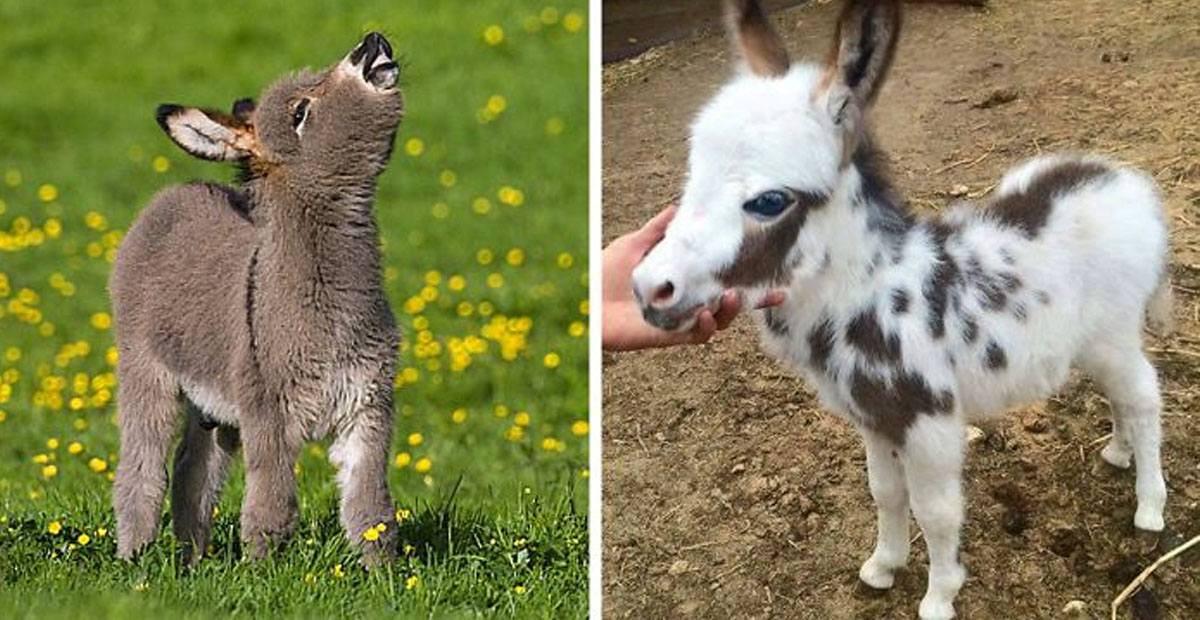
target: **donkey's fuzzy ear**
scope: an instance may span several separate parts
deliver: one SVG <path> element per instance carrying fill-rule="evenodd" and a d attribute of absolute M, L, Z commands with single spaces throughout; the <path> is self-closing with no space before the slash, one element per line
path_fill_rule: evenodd
<path fill-rule="evenodd" d="M 884 80 L 893 58 L 901 27 L 901 0 L 847 0 L 838 22 L 837 31 L 828 69 L 833 73 L 834 80 L 852 92 L 858 104 L 864 107 L 873 102 Z"/>
<path fill-rule="evenodd" d="M 158 107 L 156 116 L 158 123 L 173 141 L 190 154 L 203 159 L 218 161 L 234 161 L 248 158 L 256 152 L 257 140 L 252 127 L 237 116 L 204 109 L 167 104 Z"/>
<path fill-rule="evenodd" d="M 770 25 L 762 8 L 757 0 L 726 0 L 726 15 L 728 27 L 744 61 L 753 74 L 764 77 L 778 77 L 786 74 L 790 66 L 788 54 L 782 40 Z"/>
<path fill-rule="evenodd" d="M 231 110 L 234 117 L 243 123 L 249 126 L 253 114 L 256 108 L 255 102 L 250 98 L 242 98 L 233 102 Z"/>

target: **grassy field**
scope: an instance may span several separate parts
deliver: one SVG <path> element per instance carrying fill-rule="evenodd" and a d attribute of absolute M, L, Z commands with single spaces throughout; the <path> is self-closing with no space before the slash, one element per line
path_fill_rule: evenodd
<path fill-rule="evenodd" d="M 0 224 L 0 614 L 5 617 L 254 616 L 460 616 L 577 617 L 586 615 L 587 593 L 587 45 L 586 2 L 371 2 L 264 1 L 219 8 L 201 2 L 44 2 L 17 0 L 0 8 Z M 342 536 L 337 520 L 337 492 L 323 442 L 307 445 L 298 465 L 302 523 L 296 539 L 276 556 L 255 564 L 243 559 L 237 536 L 242 471 L 235 469 L 219 509 L 211 558 L 190 572 L 177 566 L 170 529 L 134 564 L 116 561 L 110 491 L 118 447 L 113 345 L 105 284 L 115 249 L 138 210 L 159 187 L 194 179 L 231 180 L 232 168 L 190 159 L 161 133 L 152 114 L 160 102 L 227 108 L 237 97 L 254 96 L 284 71 L 333 63 L 370 30 L 383 31 L 403 55 L 407 111 L 392 164 L 382 179 L 376 211 L 383 234 L 388 291 L 404 333 L 390 484 L 400 506 L 404 558 L 368 574 Z"/>

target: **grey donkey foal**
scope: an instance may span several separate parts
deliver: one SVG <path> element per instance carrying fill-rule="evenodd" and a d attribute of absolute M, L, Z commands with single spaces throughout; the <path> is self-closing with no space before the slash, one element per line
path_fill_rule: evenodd
<path fill-rule="evenodd" d="M 114 491 L 119 557 L 129 559 L 156 538 L 167 480 L 166 459 L 180 410 L 187 411 L 181 443 L 175 455 L 171 508 L 174 530 L 189 564 L 201 559 L 209 542 L 213 511 L 231 456 L 244 443 L 247 479 L 240 531 L 252 557 L 261 557 L 295 530 L 298 514 L 293 464 L 304 441 L 334 434 L 331 455 L 341 492 L 341 521 L 350 540 L 360 546 L 369 566 L 395 557 L 394 507 L 386 484 L 387 458 L 392 430 L 394 376 L 399 335 L 381 284 L 381 262 L 373 205 L 377 179 L 388 162 L 403 108 L 398 68 L 387 40 L 372 32 L 344 59 L 319 72 L 304 71 L 281 79 L 263 92 L 257 109 L 248 99 L 235 103 L 232 115 L 166 104 L 158 109 L 158 123 L 181 148 L 202 159 L 238 162 L 244 174 L 240 187 L 195 182 L 162 190 L 143 211 L 120 247 L 110 285 L 117 335 L 121 450 Z M 361 533 L 380 523 L 389 525 L 375 541 L 365 541 Z"/>

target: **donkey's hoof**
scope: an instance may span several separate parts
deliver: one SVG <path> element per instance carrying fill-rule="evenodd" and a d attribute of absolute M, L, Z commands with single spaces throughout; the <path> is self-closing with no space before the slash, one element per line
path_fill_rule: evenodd
<path fill-rule="evenodd" d="M 1132 452 L 1118 444 L 1114 439 L 1108 443 L 1101 451 L 1101 457 L 1104 461 L 1113 466 L 1120 469 L 1128 469 L 1132 461 Z"/>
<path fill-rule="evenodd" d="M 922 601 L 919 608 L 919 618 L 922 620 L 948 620 L 954 618 L 955 614 L 952 601 L 937 599 L 926 596 Z"/>
<path fill-rule="evenodd" d="M 1160 532 L 1164 529 L 1165 525 L 1163 514 L 1161 509 L 1156 509 L 1148 507 L 1139 507 L 1135 513 L 1134 524 L 1137 529 L 1149 532 L 1156 533 Z"/>
<path fill-rule="evenodd" d="M 869 587 L 879 590 L 884 590 L 889 589 L 895 584 L 894 568 L 887 566 L 872 556 L 861 567 L 859 573 L 860 580 Z"/>

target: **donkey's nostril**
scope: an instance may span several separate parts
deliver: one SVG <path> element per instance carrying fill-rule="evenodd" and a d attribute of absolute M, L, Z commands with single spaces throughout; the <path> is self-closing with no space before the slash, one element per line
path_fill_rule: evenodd
<path fill-rule="evenodd" d="M 667 281 L 655 290 L 653 296 L 653 302 L 658 303 L 664 303 L 671 300 L 675 292 L 675 288 L 672 282 Z"/>

